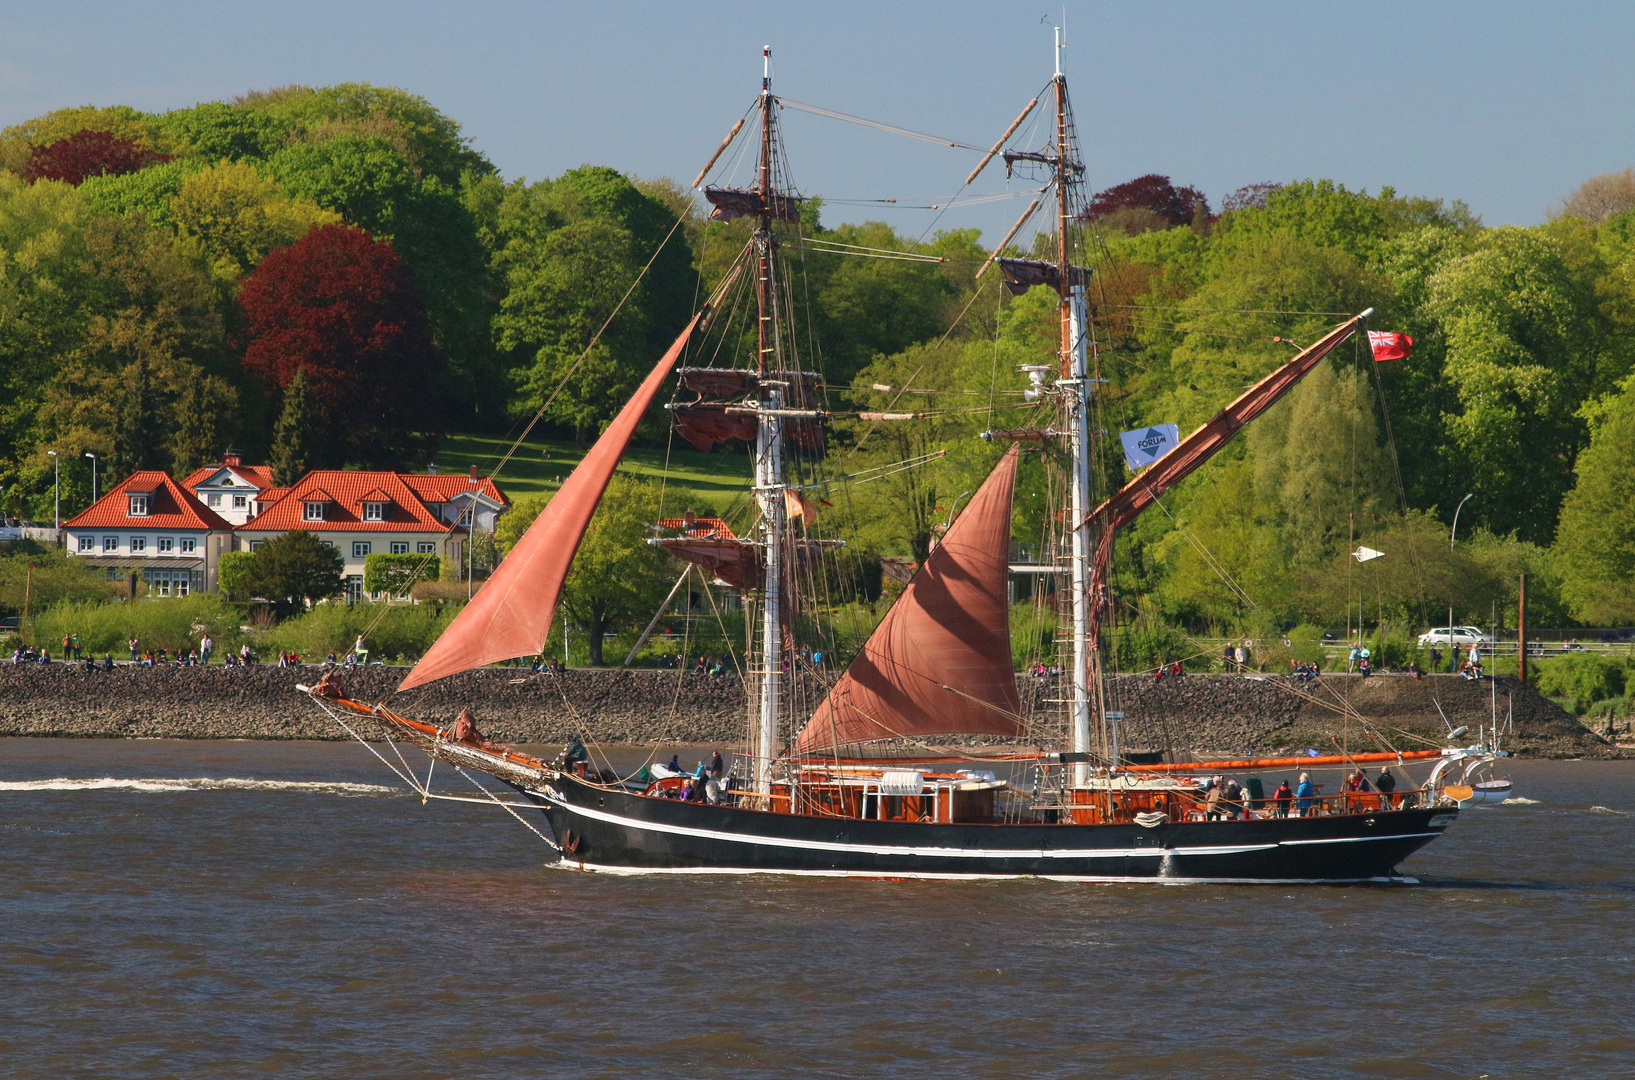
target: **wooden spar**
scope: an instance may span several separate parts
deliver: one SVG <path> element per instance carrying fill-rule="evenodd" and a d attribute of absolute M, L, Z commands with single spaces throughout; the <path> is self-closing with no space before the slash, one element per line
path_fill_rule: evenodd
<path fill-rule="evenodd" d="M 975 279 L 979 280 L 992 263 L 999 257 L 1006 247 L 1040 205 L 1040 200 L 1035 198 L 1014 225 L 996 247 L 993 252 L 976 273 Z"/>
<path fill-rule="evenodd" d="M 1193 773 L 1209 771 L 1229 771 L 1270 768 L 1289 768 L 1417 760 L 1442 757 L 1442 750 L 1421 750 L 1398 753 L 1386 752 L 1250 759 L 1207 762 L 1120 765 L 1121 772 L 1160 773 Z"/>
<path fill-rule="evenodd" d="M 980 161 L 967 178 L 964 185 L 969 186 L 985 168 L 998 153 L 1031 112 L 1038 104 L 1038 98 L 1035 96 Z"/>
<path fill-rule="evenodd" d="M 1524 571 L 1519 577 L 1518 605 L 1517 658 L 1518 682 L 1525 684 L 1527 675 L 1526 664 L 1526 575 Z"/>
<path fill-rule="evenodd" d="M 721 155 L 726 151 L 744 126 L 744 121 L 742 117 L 737 120 L 729 133 L 695 179 L 692 189 L 698 188 Z"/>

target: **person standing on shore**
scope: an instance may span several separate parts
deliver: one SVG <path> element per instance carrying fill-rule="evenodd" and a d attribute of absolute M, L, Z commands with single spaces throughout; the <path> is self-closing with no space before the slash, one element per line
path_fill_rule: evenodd
<path fill-rule="evenodd" d="M 207 666 L 213 651 L 213 641 L 207 633 L 203 635 L 200 644 L 200 663 Z"/>
<path fill-rule="evenodd" d="M 360 633 L 356 639 L 353 651 L 356 661 L 360 666 L 367 665 L 368 651 L 365 644 L 364 635 Z"/>

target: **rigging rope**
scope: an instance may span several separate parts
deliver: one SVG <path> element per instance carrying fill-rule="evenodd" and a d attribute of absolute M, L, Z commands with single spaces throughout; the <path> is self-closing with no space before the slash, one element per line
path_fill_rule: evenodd
<path fill-rule="evenodd" d="M 856 124 L 887 132 L 954 148 L 967 149 L 981 153 L 986 152 L 986 148 L 882 123 L 783 97 L 776 98 L 780 104 L 813 114 Z"/>

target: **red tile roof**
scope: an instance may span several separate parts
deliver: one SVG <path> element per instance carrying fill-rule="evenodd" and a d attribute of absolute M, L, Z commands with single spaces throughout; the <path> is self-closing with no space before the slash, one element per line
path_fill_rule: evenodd
<path fill-rule="evenodd" d="M 181 481 L 181 486 L 190 491 L 194 490 L 205 480 L 225 468 L 257 488 L 264 490 L 273 486 L 272 470 L 270 466 L 248 466 L 215 464 L 201 467 Z"/>
<path fill-rule="evenodd" d="M 472 487 L 469 476 L 455 473 L 434 475 L 424 474 L 397 474 L 423 499 L 429 502 L 447 502 L 469 492 Z M 505 506 L 510 506 L 510 501 L 490 478 L 485 476 L 479 479 L 478 488 L 483 495 Z"/>
<path fill-rule="evenodd" d="M 231 531 L 233 526 L 201 503 L 162 471 L 150 470 L 135 473 L 115 487 L 90 507 L 64 522 L 63 528 L 184 529 Z M 129 516 L 129 494 L 151 491 L 148 516 Z"/>
<path fill-rule="evenodd" d="M 275 502 L 287 494 L 292 489 L 288 487 L 268 487 L 258 492 L 256 499 L 261 504 L 263 509 L 269 507 Z"/>
<path fill-rule="evenodd" d="M 457 480 L 464 491 L 469 488 L 466 477 L 429 477 L 382 471 L 316 470 L 308 474 L 240 528 L 244 531 L 395 531 L 448 532 L 450 527 L 426 503 L 436 488 L 427 489 L 424 495 L 415 489 L 419 481 L 448 479 Z M 377 500 L 385 496 L 384 521 L 364 521 L 362 504 L 366 499 Z M 304 502 L 323 501 L 328 503 L 326 521 L 304 521 Z M 446 500 L 434 497 L 429 500 L 437 503 Z"/>

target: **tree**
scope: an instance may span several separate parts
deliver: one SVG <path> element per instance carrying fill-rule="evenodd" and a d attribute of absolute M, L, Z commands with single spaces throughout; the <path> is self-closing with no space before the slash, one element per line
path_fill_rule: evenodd
<path fill-rule="evenodd" d="M 344 562 L 339 551 L 322 543 L 313 533 L 297 530 L 266 541 L 253 555 L 243 585 L 251 594 L 272 601 L 277 615 L 289 614 L 306 602 L 315 602 L 341 594 Z"/>
<path fill-rule="evenodd" d="M 168 203 L 168 216 L 181 236 L 200 243 L 217 277 L 233 281 L 252 269 L 272 250 L 294 244 L 317 225 L 338 224 L 340 217 L 309 200 L 289 198 L 274 181 L 246 163 L 225 162 L 185 174 Z"/>
<path fill-rule="evenodd" d="M 1459 411 L 1444 422 L 1469 465 L 1468 478 L 1476 521 L 1499 533 L 1517 532 L 1522 539 L 1544 543 L 1554 532 L 1561 501 L 1570 486 L 1573 457 L 1583 438 L 1584 426 L 1577 411 L 1588 395 L 1598 390 L 1601 345 L 1594 297 L 1571 272 L 1557 244 L 1533 231 L 1505 226 L 1488 232 L 1478 250 L 1450 262 L 1431 279 L 1428 309 L 1438 318 L 1447 342 L 1445 377 L 1455 388 Z"/>
<path fill-rule="evenodd" d="M 1635 452 L 1635 377 L 1624 382 L 1620 391 L 1587 410 L 1593 426 L 1589 446 L 1579 456 L 1575 467 L 1576 484 L 1563 502 L 1554 548 L 1561 572 L 1561 592 L 1576 619 L 1598 623 L 1635 621 Z"/>
<path fill-rule="evenodd" d="M 231 441 L 238 404 L 237 389 L 218 376 L 198 376 L 188 381 L 181 390 L 174 409 L 175 416 L 170 444 L 170 458 L 177 474 L 186 474 L 201 466 L 219 461 L 221 454 Z"/>
<path fill-rule="evenodd" d="M 492 323 L 499 349 L 509 353 L 523 391 L 511 404 L 519 412 L 532 412 L 541 406 L 577 362 L 580 367 L 552 404 L 551 419 L 583 435 L 608 422 L 686 322 L 695 295 L 690 253 L 683 236 L 672 237 L 659 252 L 674 220 L 664 203 L 638 190 L 627 178 L 612 169 L 584 167 L 551 181 L 509 187 L 495 214 L 495 267 L 504 280 L 504 297 Z M 580 359 L 650 257 L 654 265 L 587 357 Z"/>
<path fill-rule="evenodd" d="M 250 594 L 251 568 L 254 561 L 254 552 L 228 551 L 220 555 L 217 568 L 217 579 L 220 591 L 235 599 L 247 599 Z"/>
<path fill-rule="evenodd" d="M 654 610 L 664 597 L 666 560 L 660 549 L 646 543 L 659 513 L 658 494 L 651 486 L 639 480 L 616 474 L 610 483 L 576 555 L 561 596 L 561 607 L 587 631 L 590 665 L 603 666 L 602 646 L 605 633 L 622 621 Z"/>
<path fill-rule="evenodd" d="M 312 468 L 333 466 L 326 432 L 327 426 L 319 406 L 313 399 L 304 367 L 297 370 L 285 389 L 283 408 L 274 433 L 271 461 L 275 485 L 291 487 Z"/>
<path fill-rule="evenodd" d="M 1602 223 L 1622 213 L 1635 209 L 1635 166 L 1619 172 L 1611 172 L 1595 176 L 1585 181 L 1564 199 L 1560 214 L 1597 224 Z"/>
<path fill-rule="evenodd" d="M 353 226 L 321 225 L 295 244 L 269 254 L 246 280 L 238 298 L 244 314 L 244 370 L 281 390 L 287 388 L 298 372 L 304 372 L 323 422 L 335 432 L 348 460 L 376 468 L 400 467 L 428 452 L 426 434 L 440 420 L 434 396 L 444 370 L 442 356 L 435 347 L 409 271 L 393 248 Z"/>
<path fill-rule="evenodd" d="M 164 460 L 162 418 L 151 366 L 145 353 L 139 353 L 136 360 L 127 371 L 121 388 L 122 396 L 115 414 L 112 457 L 108 464 L 110 477 L 123 477 L 144 469 L 163 469 L 169 463 Z"/>
<path fill-rule="evenodd" d="M 23 174 L 30 183 L 43 179 L 58 180 L 77 185 L 89 177 L 128 173 L 170 160 L 170 156 L 108 132 L 82 130 L 55 142 L 34 147 Z"/>
<path fill-rule="evenodd" d="M 441 560 L 438 556 L 422 555 L 373 553 L 365 558 L 364 589 L 371 594 L 384 593 L 393 596 L 406 596 L 413 585 L 422 581 L 436 581 L 440 578 Z"/>
<path fill-rule="evenodd" d="M 186 144 L 195 153 L 209 162 L 270 158 L 292 133 L 295 125 L 288 117 L 262 109 L 248 108 L 223 102 L 205 102 L 190 108 L 173 110 L 157 118 L 157 127 Z"/>
<path fill-rule="evenodd" d="M 1206 196 L 1196 187 L 1177 188 L 1166 175 L 1148 174 L 1098 192 L 1092 196 L 1084 212 L 1084 219 L 1094 221 L 1108 217 L 1120 211 L 1144 211 L 1157 216 L 1164 226 L 1172 227 L 1189 223 L 1200 214 L 1207 218 L 1209 210 Z"/>

